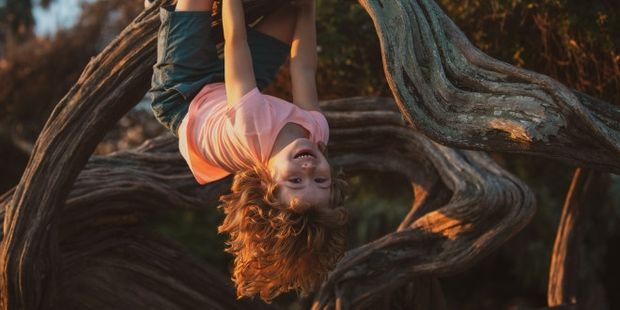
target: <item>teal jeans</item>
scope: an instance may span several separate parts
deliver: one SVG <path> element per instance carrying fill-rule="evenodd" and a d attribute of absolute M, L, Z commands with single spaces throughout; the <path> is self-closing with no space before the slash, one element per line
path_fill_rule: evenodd
<path fill-rule="evenodd" d="M 150 92 L 151 106 L 156 118 L 176 135 L 178 127 L 188 111 L 189 105 L 191 101 L 204 85 L 217 82 L 224 82 L 224 60 L 219 56 L 223 54 L 223 45 L 218 46 L 211 39 L 211 12 L 175 12 L 173 7 L 160 8 L 161 25 L 158 33 L 157 52 L 157 61 L 154 67 Z M 261 90 L 265 89 L 273 80 L 279 68 L 287 59 L 290 49 L 290 45 L 268 35 L 248 27 L 247 36 L 251 52 L 257 87 Z"/>

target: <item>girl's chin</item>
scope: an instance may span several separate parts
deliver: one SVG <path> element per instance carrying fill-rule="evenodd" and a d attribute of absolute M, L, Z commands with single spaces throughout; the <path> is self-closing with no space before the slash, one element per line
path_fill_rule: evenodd
<path fill-rule="evenodd" d="M 306 151 L 312 153 L 315 157 L 317 156 L 316 152 L 319 152 L 318 146 L 310 140 L 306 138 L 299 138 L 295 140 L 290 144 L 290 145 L 286 147 L 287 151 L 290 155 L 294 156 L 301 152 L 305 152 Z"/>

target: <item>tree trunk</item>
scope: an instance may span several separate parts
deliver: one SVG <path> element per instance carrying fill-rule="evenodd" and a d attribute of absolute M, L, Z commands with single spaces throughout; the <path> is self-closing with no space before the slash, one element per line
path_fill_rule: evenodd
<path fill-rule="evenodd" d="M 142 13 L 97 57 L 91 61 L 76 84 L 54 110 L 35 145 L 30 161 L 17 188 L 3 196 L 4 226 L 0 258 L 0 302 L 4 308 L 32 309 L 47 308 L 105 308 L 113 304 L 118 308 L 231 308 L 234 302 L 229 287 L 215 272 L 170 242 L 142 229 L 139 214 L 167 207 L 190 207 L 215 198 L 227 188 L 226 180 L 201 188 L 194 183 L 178 153 L 173 137 L 157 139 L 135 151 L 93 158 L 83 171 L 85 163 L 105 132 L 145 94 L 155 57 L 155 34 L 158 22 L 156 5 Z M 404 175 L 412 184 L 417 199 L 398 231 L 347 253 L 318 292 L 313 307 L 367 307 L 399 298 L 390 294 L 421 276 L 423 282 L 467 268 L 505 242 L 528 222 L 534 211 L 534 197 L 527 187 L 481 152 L 454 150 L 431 141 L 406 126 L 391 100 L 358 98 L 323 103 L 332 131 L 330 154 L 335 164 L 348 170 L 388 171 Z M 551 79 L 497 62 L 473 49 L 457 29 L 431 1 L 362 1 L 376 23 L 381 38 L 387 75 L 402 113 L 408 122 L 440 142 L 461 147 L 523 152 L 581 162 L 585 165 L 618 171 L 617 109 L 571 91 Z M 282 1 L 247 1 L 249 15 L 272 11 Z M 401 30 L 386 36 L 384 26 Z M 396 45 L 396 35 L 405 34 Z M 446 77 L 458 76 L 448 84 Z"/>
<path fill-rule="evenodd" d="M 547 298 L 548 306 L 552 307 L 563 305 L 574 305 L 578 304 L 578 280 L 580 248 L 583 220 L 583 210 L 585 207 L 585 197 L 591 182 L 592 172 L 590 171 L 583 172 L 581 168 L 577 168 L 574 173 L 573 178 L 566 196 L 554 244 L 550 267 Z"/>

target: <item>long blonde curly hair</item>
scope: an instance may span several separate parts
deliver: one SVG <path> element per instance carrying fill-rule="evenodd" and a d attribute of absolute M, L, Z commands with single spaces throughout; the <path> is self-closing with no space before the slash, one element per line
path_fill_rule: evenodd
<path fill-rule="evenodd" d="M 236 285 L 238 298 L 253 296 L 257 294 L 266 302 L 289 290 L 296 289 L 304 295 L 316 290 L 345 251 L 348 223 L 348 211 L 342 206 L 345 194 L 346 182 L 338 175 L 334 174 L 331 186 L 330 207 L 310 207 L 303 213 L 293 212 L 297 208 L 279 202 L 276 197 L 277 187 L 266 168 L 258 166 L 235 174 L 231 189 L 231 193 L 220 198 L 225 218 L 218 231 L 229 234 L 226 251 L 235 256 L 232 278 Z"/>

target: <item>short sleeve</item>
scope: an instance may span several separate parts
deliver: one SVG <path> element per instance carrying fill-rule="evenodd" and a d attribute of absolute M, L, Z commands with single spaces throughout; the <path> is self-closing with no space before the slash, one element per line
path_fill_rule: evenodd
<path fill-rule="evenodd" d="M 310 111 L 311 114 L 314 120 L 314 121 L 316 128 L 316 132 L 314 133 L 316 141 L 313 142 L 322 142 L 326 144 L 328 143 L 329 137 L 329 126 L 327 120 L 324 115 L 320 112 L 316 111 Z"/>
<path fill-rule="evenodd" d="M 270 104 L 265 100 L 263 96 L 257 88 L 254 88 L 235 103 L 228 108 L 227 115 L 235 132 L 239 135 L 258 135 L 270 129 L 273 124 L 273 110 Z"/>

